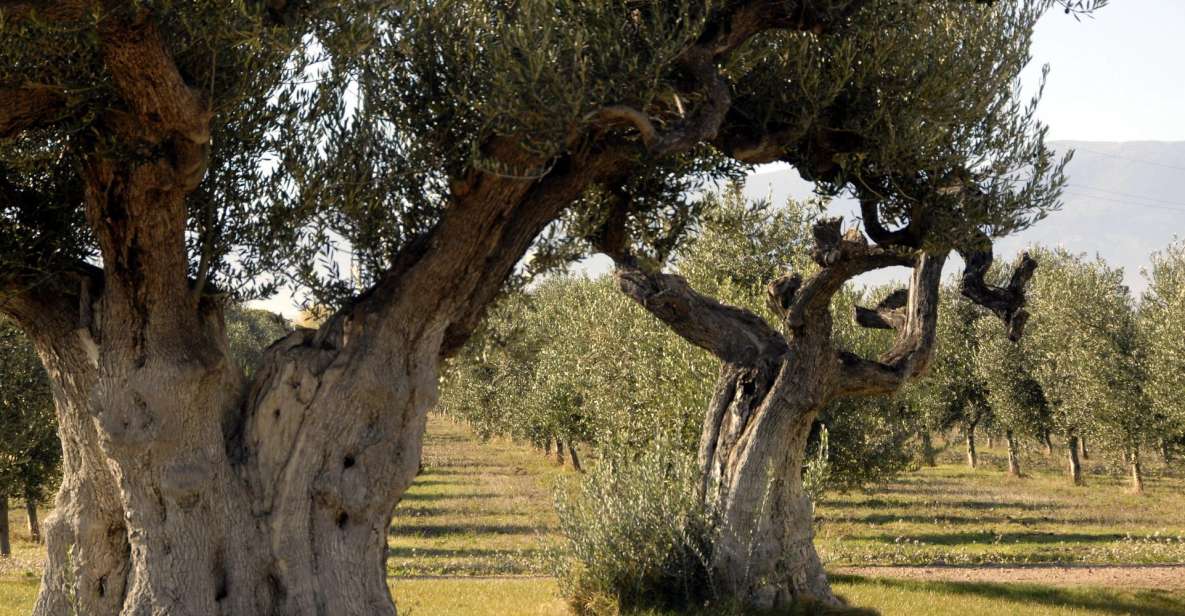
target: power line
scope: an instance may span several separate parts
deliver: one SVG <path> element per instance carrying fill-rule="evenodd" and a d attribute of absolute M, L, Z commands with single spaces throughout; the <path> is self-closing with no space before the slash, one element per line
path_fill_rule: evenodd
<path fill-rule="evenodd" d="M 1185 209 L 1144 203 L 1133 202 L 1120 199 L 1115 199 L 1093 195 L 1086 193 L 1070 193 L 1078 197 L 1116 203 L 1126 205 L 1156 209 L 1175 212 L 1185 214 Z"/>
<path fill-rule="evenodd" d="M 1072 183 L 1065 186 L 1069 189 L 1089 190 L 1124 197 L 1171 205 L 1176 205 L 1185 207 L 1185 202 L 1164 200 L 1159 198 L 1096 187 Z"/>
<path fill-rule="evenodd" d="M 1185 167 L 1142 159 L 1134 158 L 1087 148 L 1077 147 L 1073 147 L 1072 149 L 1077 152 L 1079 151 L 1092 153 L 1092 154 L 1138 163 L 1185 171 Z"/>

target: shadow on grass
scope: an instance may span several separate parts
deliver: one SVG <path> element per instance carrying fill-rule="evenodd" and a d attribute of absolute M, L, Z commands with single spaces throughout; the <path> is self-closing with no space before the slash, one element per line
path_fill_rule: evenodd
<path fill-rule="evenodd" d="M 1120 534 L 1055 533 L 1037 532 L 1017 532 L 1005 533 L 983 532 L 955 532 L 953 533 L 925 533 L 919 534 L 907 533 L 899 535 L 865 535 L 859 539 L 884 543 L 898 543 L 900 539 L 916 540 L 925 544 L 940 545 L 988 544 L 1013 544 L 1017 543 L 1036 544 L 1079 543 L 1105 543 L 1123 540 L 1126 535 Z"/>
<path fill-rule="evenodd" d="M 935 594 L 975 596 L 990 599 L 1053 607 L 1067 607 L 1116 614 L 1150 616 L 1181 616 L 1185 611 L 1185 597 L 1165 591 L 1147 590 L 1116 591 L 1096 588 L 1060 588 L 1026 584 L 1008 584 L 973 582 L 920 581 L 835 574 L 830 576 L 831 582 L 847 584 L 875 585 L 907 591 Z"/>
<path fill-rule="evenodd" d="M 872 525 L 882 525 L 898 522 L 924 524 L 949 524 L 956 525 L 1013 524 L 1027 525 L 1056 523 L 1057 524 L 1067 524 L 1093 525 L 1094 522 L 1087 520 L 1062 520 L 1044 516 L 973 516 L 951 515 L 922 515 L 869 514 L 849 516 L 845 515 L 823 516 L 821 521 L 840 523 L 858 523 Z"/>
<path fill-rule="evenodd" d="M 389 558 L 501 558 L 537 558 L 544 554 L 545 550 L 533 548 L 519 549 L 502 549 L 462 548 L 436 548 L 389 546 L 388 551 Z"/>
<path fill-rule="evenodd" d="M 1053 505 L 1046 503 L 1020 502 L 1012 501 L 956 500 L 925 500 L 894 498 L 873 498 L 864 500 L 854 499 L 827 499 L 821 504 L 828 508 L 879 509 L 915 509 L 922 506 L 977 510 L 1014 509 L 1030 511 L 1050 510 Z"/>
<path fill-rule="evenodd" d="M 459 500 L 464 501 L 482 499 L 503 499 L 507 497 L 501 494 L 479 493 L 447 493 L 443 494 L 435 493 L 417 493 L 409 491 L 402 496 L 401 502 L 414 501 L 426 501 Z"/>
<path fill-rule="evenodd" d="M 548 530 L 544 527 L 536 525 L 508 524 L 428 524 L 422 525 L 408 524 L 402 525 L 398 524 L 391 527 L 389 534 L 395 536 L 417 535 L 423 537 L 433 537 L 455 535 L 481 535 L 485 534 L 504 535 L 533 535 Z"/>

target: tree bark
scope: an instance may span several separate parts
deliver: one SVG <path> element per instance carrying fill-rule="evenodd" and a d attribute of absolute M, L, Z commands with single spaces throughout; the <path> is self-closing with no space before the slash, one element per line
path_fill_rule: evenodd
<path fill-rule="evenodd" d="M 1015 477 L 1021 477 L 1022 475 L 1020 468 L 1018 445 L 1017 440 L 1014 436 L 1012 430 L 1006 430 L 1006 439 L 1008 451 L 1008 467 L 1009 475 Z"/>
<path fill-rule="evenodd" d="M 1131 484 L 1131 491 L 1136 494 L 1142 494 L 1144 491 L 1144 486 L 1140 454 L 1138 448 L 1133 448 L 1128 456 Z"/>
<path fill-rule="evenodd" d="M 26 489 L 25 496 L 25 506 L 27 518 L 28 529 L 31 539 L 34 543 L 41 544 L 43 540 L 42 535 L 38 512 L 38 502 L 32 495 L 30 490 Z"/>
<path fill-rule="evenodd" d="M 1054 449 L 1051 437 L 1049 431 L 1042 432 L 1042 442 L 1044 446 L 1045 450 L 1045 455 L 1048 457 L 1052 457 L 1054 453 Z"/>
<path fill-rule="evenodd" d="M 9 503 L 7 494 L 0 494 L 0 557 L 11 557 L 11 543 L 9 517 Z"/>
<path fill-rule="evenodd" d="M 569 456 L 572 463 L 573 469 L 579 472 L 583 472 L 584 470 L 582 466 L 576 449 L 572 440 L 570 438 L 568 445 Z"/>
<path fill-rule="evenodd" d="M 1082 460 L 1089 460 L 1090 458 L 1087 447 L 1086 436 L 1080 436 L 1078 440 L 1081 450 L 1081 456 Z"/>
<path fill-rule="evenodd" d="M 556 464 L 562 467 L 565 463 L 564 443 L 561 439 L 557 437 L 556 439 L 555 460 Z"/>
<path fill-rule="evenodd" d="M 966 454 L 967 463 L 969 468 L 973 469 L 977 468 L 977 455 L 975 437 L 975 426 L 973 424 L 968 426 L 965 432 Z"/>
<path fill-rule="evenodd" d="M 994 437 L 990 432 L 987 436 L 987 447 L 989 450 L 994 449 L 994 441 L 995 441 Z"/>
<path fill-rule="evenodd" d="M 933 445 L 932 438 L 930 431 L 926 430 L 921 432 L 922 461 L 927 466 L 932 467 L 936 467 L 936 452 Z"/>
<path fill-rule="evenodd" d="M 1081 466 L 1078 455 L 1079 451 L 1079 437 L 1073 434 L 1069 434 L 1067 442 L 1067 446 L 1069 465 L 1069 474 L 1073 485 L 1080 486 L 1084 484 Z"/>

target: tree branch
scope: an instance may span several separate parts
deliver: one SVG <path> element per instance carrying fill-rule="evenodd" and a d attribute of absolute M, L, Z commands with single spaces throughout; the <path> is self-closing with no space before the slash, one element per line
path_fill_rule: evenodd
<path fill-rule="evenodd" d="M 1037 262 L 1027 253 L 1022 254 L 1020 261 L 1014 269 L 1007 286 L 1001 287 L 990 285 L 985 280 L 994 260 L 990 241 L 983 234 L 977 243 L 980 247 L 976 248 L 962 248 L 958 250 L 966 263 L 961 282 L 961 293 L 973 302 L 990 310 L 1005 323 L 1009 339 L 1015 342 L 1022 337 L 1024 328 L 1029 316 L 1024 307 L 1026 302 L 1025 289 L 1037 266 Z"/>
<path fill-rule="evenodd" d="M 779 355 L 787 350 L 783 338 L 760 317 L 744 309 L 723 304 L 692 289 L 681 276 L 648 271 L 620 262 L 615 273 L 620 290 L 665 323 L 684 339 L 712 353 L 727 363 L 746 366 L 755 364 L 762 359 Z"/>
<path fill-rule="evenodd" d="M 904 321 L 898 328 L 898 335 L 892 347 L 877 360 L 869 360 L 847 351 L 840 351 L 839 356 L 841 364 L 833 396 L 863 396 L 893 393 L 911 379 L 924 373 L 932 357 L 936 338 L 940 286 L 942 270 L 947 254 L 921 254 L 915 266 L 904 311 Z M 895 297 L 888 305 L 899 302 Z"/>

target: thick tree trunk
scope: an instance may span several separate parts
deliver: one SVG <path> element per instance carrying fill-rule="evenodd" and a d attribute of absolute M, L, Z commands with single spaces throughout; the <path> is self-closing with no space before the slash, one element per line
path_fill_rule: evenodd
<path fill-rule="evenodd" d="M 1069 465 L 1069 474 L 1073 485 L 1078 486 L 1084 485 L 1081 465 L 1078 457 L 1079 451 L 1079 437 L 1072 434 L 1068 436 L 1067 446 Z"/>
<path fill-rule="evenodd" d="M 31 540 L 37 544 L 41 544 L 43 540 L 42 535 L 38 512 L 38 502 L 32 495 L 30 490 L 26 489 L 25 496 L 25 505 L 28 528 Z"/>
<path fill-rule="evenodd" d="M 1006 431 L 1006 439 L 1008 451 L 1008 471 L 1010 476 L 1017 477 L 1021 477 L 1022 475 L 1020 468 L 1018 445 L 1017 440 L 1011 430 Z"/>
<path fill-rule="evenodd" d="M 7 494 L 0 494 L 0 557 L 11 557 L 11 542 L 9 518 L 9 502 Z"/>
<path fill-rule="evenodd" d="M 572 463 L 573 469 L 579 472 L 584 472 L 575 447 L 572 440 L 570 438 L 568 445 L 569 456 Z"/>
<path fill-rule="evenodd" d="M 1138 449 L 1133 449 L 1128 455 L 1131 483 L 1131 491 L 1136 494 L 1142 494 L 1144 490 L 1144 486 L 1141 463 L 1140 454 Z"/>
<path fill-rule="evenodd" d="M 768 609 L 806 600 L 830 604 L 837 603 L 813 544 L 813 518 L 811 502 L 803 489 L 801 473 L 810 426 L 821 408 L 821 389 L 825 381 L 825 369 L 812 361 L 808 364 L 772 359 L 754 367 L 724 366 L 705 422 L 699 453 L 706 504 L 720 515 L 721 525 L 714 549 L 712 565 L 717 583 L 728 596 L 739 597 L 757 608 Z"/>
<path fill-rule="evenodd" d="M 967 463 L 969 468 L 974 469 L 977 467 L 977 455 L 975 437 L 975 425 L 970 425 L 965 432 L 966 454 Z"/>
<path fill-rule="evenodd" d="M 930 431 L 921 431 L 921 438 L 922 460 L 925 465 L 931 467 L 936 467 L 936 452 L 934 448 Z"/>

